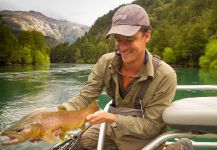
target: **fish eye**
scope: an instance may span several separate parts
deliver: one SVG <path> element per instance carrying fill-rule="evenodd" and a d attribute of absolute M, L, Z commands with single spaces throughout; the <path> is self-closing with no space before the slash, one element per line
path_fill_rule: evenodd
<path fill-rule="evenodd" d="M 21 129 L 17 129 L 16 132 L 20 132 L 23 131 L 23 128 L 19 128 Z"/>

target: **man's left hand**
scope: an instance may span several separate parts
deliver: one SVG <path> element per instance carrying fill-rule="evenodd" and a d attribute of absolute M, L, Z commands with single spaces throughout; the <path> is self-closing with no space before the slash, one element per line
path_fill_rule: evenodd
<path fill-rule="evenodd" d="M 117 120 L 115 119 L 117 119 L 115 115 L 104 111 L 102 110 L 100 111 L 98 111 L 93 114 L 91 114 L 86 117 L 87 121 L 91 124 L 99 124 L 105 122 L 109 124 L 111 124 Z"/>

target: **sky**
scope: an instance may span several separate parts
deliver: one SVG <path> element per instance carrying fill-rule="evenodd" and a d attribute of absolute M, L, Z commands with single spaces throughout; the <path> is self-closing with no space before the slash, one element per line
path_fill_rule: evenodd
<path fill-rule="evenodd" d="M 134 0 L 0 0 L 0 10 L 27 11 L 31 10 L 38 11 L 47 16 L 56 19 L 64 19 L 77 23 L 90 26 L 95 22 L 97 18 L 109 12 L 109 10 L 112 10 L 122 4 L 125 4 L 130 3 Z"/>

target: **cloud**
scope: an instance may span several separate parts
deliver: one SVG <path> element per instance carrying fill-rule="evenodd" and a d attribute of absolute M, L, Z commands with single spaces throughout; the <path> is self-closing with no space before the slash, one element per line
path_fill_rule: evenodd
<path fill-rule="evenodd" d="M 56 19 L 64 19 L 83 24 L 89 25 L 89 26 L 93 24 L 96 19 L 106 13 L 122 4 L 131 2 L 134 0 L 36 0 L 0 0 L 0 9 L 2 10 L 6 9 L 11 10 L 16 10 L 27 11 L 31 10 L 38 11 L 50 17 L 52 17 Z"/>

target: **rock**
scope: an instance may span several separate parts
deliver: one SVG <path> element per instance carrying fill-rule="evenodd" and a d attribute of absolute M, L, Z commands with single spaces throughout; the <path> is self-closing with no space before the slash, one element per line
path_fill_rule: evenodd
<path fill-rule="evenodd" d="M 6 23 L 12 30 L 19 31 L 24 31 L 35 30 L 40 32 L 45 36 L 53 38 L 61 42 L 66 42 L 73 43 L 77 38 L 83 36 L 87 31 L 88 33 L 89 28 L 88 26 L 82 25 L 65 20 L 57 20 L 46 16 L 39 12 L 33 11 L 26 12 L 24 11 L 15 11 L 3 10 L 5 11 L 0 11 L 1 18 L 1 22 L 0 23 Z"/>

